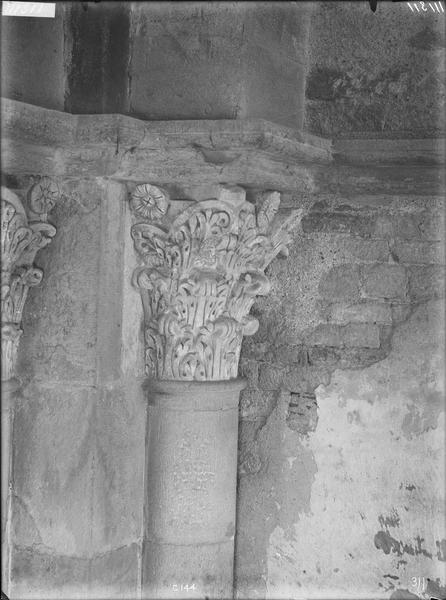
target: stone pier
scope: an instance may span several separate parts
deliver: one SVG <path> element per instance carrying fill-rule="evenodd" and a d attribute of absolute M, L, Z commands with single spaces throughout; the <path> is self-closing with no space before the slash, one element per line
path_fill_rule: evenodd
<path fill-rule="evenodd" d="M 46 279 L 30 300 L 19 367 L 25 383 L 15 421 L 16 448 L 10 521 L 15 531 L 10 563 L 12 597 L 28 597 L 37 592 L 45 598 L 71 598 L 80 593 L 93 598 L 227 598 L 232 596 L 235 534 L 239 397 L 245 381 L 239 376 L 239 360 L 243 336 L 255 334 L 259 322 L 249 312 L 257 296 L 269 294 L 270 284 L 264 270 L 278 255 L 286 256 L 289 241 L 298 234 L 307 192 L 316 187 L 330 160 L 330 143 L 263 120 L 143 121 L 121 115 L 71 115 L 10 100 L 3 100 L 3 159 L 5 178 L 16 193 L 26 198 L 29 179 L 51 176 L 62 192 L 54 218 L 60 234 L 42 256 Z"/>
<path fill-rule="evenodd" d="M 48 222 L 48 213 L 53 207 L 59 196 L 58 185 L 48 177 L 43 176 L 27 190 L 27 200 L 26 204 L 12 191 L 2 186 L 1 191 L 1 441 L 1 506 L 2 562 L 2 591 L 9 592 L 10 582 L 10 559 L 11 549 L 10 538 L 12 445 L 15 401 L 20 389 L 20 381 L 16 376 L 18 350 L 22 332 L 22 315 L 29 289 L 39 284 L 43 276 L 43 271 L 35 267 L 33 263 L 37 252 L 49 244 L 56 233 L 55 227 Z"/>

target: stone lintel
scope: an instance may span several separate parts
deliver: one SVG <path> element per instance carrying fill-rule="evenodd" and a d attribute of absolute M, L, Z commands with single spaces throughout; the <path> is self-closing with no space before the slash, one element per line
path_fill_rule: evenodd
<path fill-rule="evenodd" d="M 2 148 L 3 172 L 7 175 L 43 174 L 66 179 L 84 177 L 106 177 L 123 181 L 150 182 L 158 185 L 203 186 L 222 183 L 260 189 L 273 189 L 283 192 L 313 193 L 404 194 L 437 195 L 444 187 L 444 175 L 442 167 L 445 155 L 443 138 L 386 138 L 370 137 L 330 140 L 304 133 L 260 119 L 230 120 L 211 120 L 144 121 L 118 114 L 100 115 L 74 115 L 2 98 Z"/>
<path fill-rule="evenodd" d="M 331 160 L 331 141 L 259 119 L 219 120 L 144 121 L 122 115 L 73 115 L 2 98 L 2 151 L 4 172 L 11 175 L 22 175 L 41 172 L 62 178 L 101 177 L 140 182 L 150 181 L 162 185 L 171 183 L 187 185 L 225 183 L 265 189 L 294 190 L 298 181 L 304 190 L 314 188 L 314 165 L 328 165 Z"/>

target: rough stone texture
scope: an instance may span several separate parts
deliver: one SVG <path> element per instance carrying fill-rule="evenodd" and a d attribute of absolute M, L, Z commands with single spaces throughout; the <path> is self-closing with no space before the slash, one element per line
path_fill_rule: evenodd
<path fill-rule="evenodd" d="M 316 430 L 318 419 L 317 409 L 318 409 L 316 398 L 314 394 L 310 393 L 290 393 L 291 397 L 288 406 L 288 414 L 286 418 L 286 421 L 289 428 L 301 434 L 307 434 Z"/>
<path fill-rule="evenodd" d="M 289 200 L 305 205 L 307 195 L 317 193 L 351 200 L 360 197 L 367 204 L 371 195 L 381 195 L 383 204 L 390 197 L 436 197 L 438 213 L 431 223 L 437 228 L 439 217 L 443 218 L 439 201 L 444 183 L 442 170 L 437 167 L 444 159 L 444 143 L 426 139 L 432 155 L 423 165 L 402 163 L 396 165 L 380 164 L 379 157 L 384 150 L 396 152 L 399 156 L 419 149 L 420 139 L 393 140 L 389 150 L 387 140 L 361 139 L 350 152 L 346 151 L 333 162 L 331 144 L 328 140 L 258 119 L 199 121 L 144 122 L 120 115 L 72 116 L 5 99 L 2 103 L 2 157 L 5 180 L 35 172 L 57 177 L 114 177 L 120 180 L 150 181 L 173 189 L 177 199 L 197 197 L 197 188 L 201 187 L 201 193 L 219 183 L 243 185 L 254 190 L 271 189 L 286 192 Z M 374 232 L 366 219 L 362 237 L 370 237 Z M 361 159 L 362 151 L 371 156 L 372 164 L 367 167 Z M 342 210 L 337 218 L 347 220 L 355 213 Z M 391 227 L 386 227 L 385 239 L 391 234 Z M 338 141 L 333 148 L 336 157 Z"/>
<path fill-rule="evenodd" d="M 158 185 L 173 188 L 173 199 L 196 199 L 193 188 L 208 186 L 206 192 L 219 183 L 265 190 L 294 190 L 298 179 L 301 191 L 311 190 L 317 186 L 318 168 L 331 162 L 331 145 L 329 141 L 260 119 L 228 120 L 160 121 L 144 121 L 121 115 L 69 115 L 5 99 L 2 103 L 2 163 L 6 180 L 36 172 L 59 178 L 114 178 L 119 180 L 151 182 Z"/>
<path fill-rule="evenodd" d="M 263 2 L 237 3 L 215 2 L 132 2 L 60 2 L 56 8 L 56 19 L 2 18 L 2 72 L 7 75 L 2 82 L 2 95 L 48 108 L 56 108 L 77 114 L 122 113 L 146 119 L 229 119 L 262 118 L 301 130 L 304 116 L 304 95 L 307 43 L 311 3 L 279 2 L 269 6 Z"/>
<path fill-rule="evenodd" d="M 432 11 L 426 2 L 427 12 L 413 14 L 406 3 L 378 2 L 377 11 L 373 13 L 368 2 L 330 2 L 319 2 L 313 15 L 310 36 L 308 73 L 306 87 L 306 126 L 313 132 L 321 135 L 349 137 L 350 132 L 378 132 L 382 134 L 405 131 L 412 137 L 420 137 L 444 130 L 444 105 L 445 101 L 444 72 L 444 15 Z"/>
<path fill-rule="evenodd" d="M 66 3 L 58 2 L 56 8 L 56 18 L 42 18 L 2 16 L 0 20 L 1 34 L 1 96 L 51 109 L 63 110 L 65 89 L 63 76 L 65 56 L 64 45 L 64 20 L 66 13 Z"/>
<path fill-rule="evenodd" d="M 416 301 L 424 301 L 431 297 L 441 297 L 444 293 L 444 276 L 445 278 L 444 268 L 430 265 L 426 267 L 410 267 L 409 272 L 409 288 L 411 297 Z"/>
<path fill-rule="evenodd" d="M 130 113 L 140 117 L 154 119 L 229 119 L 258 117 L 301 129 L 303 120 L 303 90 L 306 57 L 305 53 L 309 6 L 285 2 L 267 6 L 262 2 L 242 3 L 191 3 L 183 4 L 165 2 L 161 3 L 135 3 L 131 15 L 131 36 L 133 40 L 129 73 L 130 83 Z"/>
<path fill-rule="evenodd" d="M 443 441 L 441 337 L 444 290 L 438 260 L 431 252 L 431 242 L 421 242 L 419 228 L 394 225 L 430 221 L 441 212 L 435 198 L 376 194 L 314 197 L 312 207 L 290 250 L 290 259 L 271 266 L 268 274 L 274 285 L 270 297 L 258 300 L 253 309 L 261 324 L 257 334 L 243 343 L 242 363 L 250 366 L 244 371 L 250 380 L 242 398 L 239 437 L 238 519 L 236 545 L 236 577 L 238 598 L 359 598 L 389 598 L 393 590 L 408 594 L 414 570 L 421 571 L 442 587 L 445 576 L 440 549 L 443 537 L 441 511 L 444 480 Z M 353 214 L 365 220 L 368 229 L 338 227 L 340 222 Z M 441 217 L 428 235 L 441 239 Z M 404 262 L 395 252 L 405 244 Z"/>
<path fill-rule="evenodd" d="M 379 329 L 373 324 L 361 323 L 363 324 L 349 324 L 344 326 L 329 324 L 322 324 L 317 326 L 310 335 L 306 336 L 305 340 L 308 345 L 315 346 L 346 346 L 379 348 L 380 344 L 379 333 Z"/>
<path fill-rule="evenodd" d="M 409 242 L 401 241 L 395 243 L 392 248 L 392 251 L 397 261 L 402 263 L 417 264 L 436 264 L 445 265 L 445 253 L 444 244 L 440 242 Z"/>
<path fill-rule="evenodd" d="M 343 265 L 330 270 L 321 280 L 319 286 L 319 292 L 323 298 L 334 299 L 341 299 L 345 298 L 352 299 L 359 298 L 359 290 L 360 286 L 359 277 L 359 270 L 357 265 Z"/>
<path fill-rule="evenodd" d="M 55 239 L 55 253 L 48 247 L 42 253 L 41 265 L 45 270 L 44 288 L 31 295 L 24 311 L 23 325 L 26 342 L 20 349 L 19 372 L 23 386 L 15 410 L 13 473 L 14 487 L 13 510 L 12 596 L 21 598 L 136 597 L 140 566 L 143 489 L 145 406 L 141 387 L 142 365 L 136 361 L 128 364 L 128 354 L 143 352 L 139 338 L 141 310 L 124 318 L 122 296 L 126 294 L 126 307 L 139 297 L 124 279 L 128 272 L 128 253 L 132 243 L 126 223 L 128 219 L 125 187 L 112 181 L 59 181 L 63 195 L 54 213 L 54 220 L 60 234 Z"/>
<path fill-rule="evenodd" d="M 366 301 L 356 304 L 349 303 L 339 304 L 332 304 L 329 309 L 329 319 L 335 323 L 346 324 L 352 322 L 378 323 L 391 324 L 392 322 L 391 306 L 389 304 L 370 301 Z"/>
<path fill-rule="evenodd" d="M 363 294 L 368 297 L 403 300 L 406 298 L 407 278 L 406 272 L 404 268 L 398 265 L 388 264 L 376 264 L 362 267 L 361 272 L 363 283 Z"/>
<path fill-rule="evenodd" d="M 95 380 L 97 313 L 98 256 L 100 240 L 98 233 L 101 226 L 100 189 L 89 181 L 79 181 L 76 186 L 66 185 L 63 197 L 54 209 L 53 218 L 59 229 L 54 241 L 54 248 L 47 248 L 38 261 L 45 274 L 41 289 L 34 288 L 29 295 L 23 319 L 23 326 L 26 351 L 20 355 L 21 375 L 49 382 L 64 381 L 92 384 Z M 73 293 L 78 290 L 83 293 Z"/>
<path fill-rule="evenodd" d="M 137 543 L 88 558 L 72 556 L 56 555 L 50 552 L 45 552 L 45 548 L 25 547 L 16 547 L 13 571 L 13 579 L 20 582 L 14 589 L 17 598 L 28 598 L 38 600 L 42 598 L 58 600 L 62 598 L 78 599 L 85 598 L 85 594 L 83 590 L 88 589 L 88 597 L 98 599 L 109 600 L 122 599 L 133 600 L 138 597 L 138 550 Z"/>

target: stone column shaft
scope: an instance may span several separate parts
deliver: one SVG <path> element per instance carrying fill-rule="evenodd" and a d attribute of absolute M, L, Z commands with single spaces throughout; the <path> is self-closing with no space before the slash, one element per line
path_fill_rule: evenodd
<path fill-rule="evenodd" d="M 244 190 L 239 187 L 221 187 L 219 197 L 193 203 L 180 214 L 171 217 L 167 194 L 160 188 L 147 184 L 135 187 L 130 204 L 139 221 L 132 226 L 132 234 L 142 265 L 135 270 L 134 283 L 140 289 L 143 304 L 149 403 L 146 460 L 145 516 L 142 585 L 144 598 L 232 598 L 237 467 L 238 413 L 239 393 L 245 382 L 237 378 L 239 357 L 243 335 L 254 334 L 259 322 L 248 314 L 256 296 L 268 292 L 270 284 L 263 271 L 276 255 L 284 253 L 299 212 L 282 222 L 275 218 L 279 204 L 279 193 L 266 193 L 258 210 L 246 200 Z"/>
<path fill-rule="evenodd" d="M 232 592 L 236 498 L 238 412 L 239 391 L 244 387 L 244 381 L 239 379 L 219 382 L 152 382 L 149 392 L 148 436 L 146 474 L 146 493 L 148 500 L 146 507 L 143 564 L 143 598 L 169 598 L 186 596 L 192 598 L 232 598 Z"/>

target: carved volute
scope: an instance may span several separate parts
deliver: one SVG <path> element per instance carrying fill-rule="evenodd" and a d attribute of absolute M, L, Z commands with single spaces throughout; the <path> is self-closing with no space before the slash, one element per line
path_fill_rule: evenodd
<path fill-rule="evenodd" d="M 34 184 L 28 192 L 29 210 L 27 214 L 22 203 L 16 194 L 6 188 L 1 187 L 1 353 L 1 380 L 6 381 L 14 377 L 19 340 L 22 333 L 21 326 L 22 314 L 29 288 L 40 283 L 44 272 L 33 266 L 34 259 L 38 250 L 45 247 L 55 235 L 56 229 L 47 222 L 47 215 L 55 203 L 59 195 L 58 186 L 50 178 L 42 177 L 38 183 Z"/>
<path fill-rule="evenodd" d="M 268 294 L 270 284 L 263 271 L 278 254 L 286 254 L 292 228 L 300 221 L 302 211 L 296 211 L 285 220 L 275 219 L 281 198 L 277 191 L 263 194 L 263 202 L 257 211 L 254 205 L 246 200 L 244 190 L 237 187 L 222 187 L 219 198 L 196 202 L 174 217 L 169 216 L 170 202 L 165 191 L 150 184 L 138 185 L 131 196 L 131 209 L 142 221 L 134 224 L 131 231 L 136 250 L 143 264 L 134 271 L 134 283 L 140 290 L 143 304 L 145 321 L 146 369 L 149 377 L 165 380 L 225 380 L 237 377 L 238 364 L 243 335 L 253 335 L 258 327 L 258 321 L 249 313 L 256 296 Z"/>

